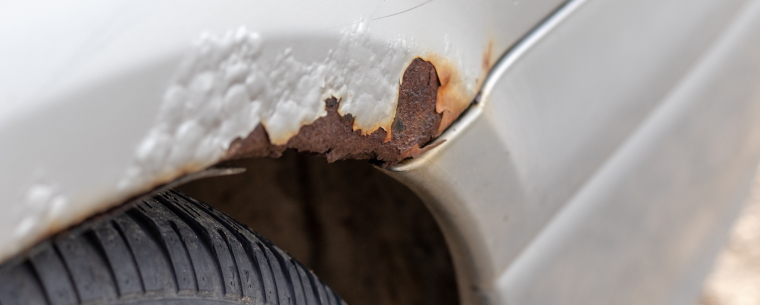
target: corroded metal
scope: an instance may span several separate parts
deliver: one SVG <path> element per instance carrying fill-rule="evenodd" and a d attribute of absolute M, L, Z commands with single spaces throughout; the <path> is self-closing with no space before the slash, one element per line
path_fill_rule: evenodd
<path fill-rule="evenodd" d="M 429 62 L 416 57 L 406 69 L 400 88 L 396 115 L 392 124 L 390 141 L 386 141 L 388 133 L 383 129 L 378 129 L 367 135 L 362 135 L 359 130 L 352 130 L 353 118 L 349 115 L 342 116 L 337 112 L 340 101 L 333 98 L 325 100 L 327 115 L 310 124 L 302 126 L 298 134 L 293 137 L 284 145 L 272 145 L 264 128 L 260 125 L 244 139 L 237 139 L 232 143 L 225 159 L 235 159 L 245 157 L 278 157 L 288 148 L 296 149 L 300 152 L 311 153 L 325 156 L 329 162 L 344 159 L 374 159 L 385 165 L 393 165 L 406 158 L 415 156 L 430 148 L 424 146 L 437 135 L 442 127 L 441 123 L 444 114 L 437 110 L 437 98 L 441 84 L 436 68 Z"/>

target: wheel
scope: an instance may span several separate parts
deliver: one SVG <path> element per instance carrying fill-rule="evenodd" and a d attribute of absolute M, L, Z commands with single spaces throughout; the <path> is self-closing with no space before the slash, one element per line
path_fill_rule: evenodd
<path fill-rule="evenodd" d="M 171 190 L 140 200 L 128 210 L 89 221 L 40 243 L 25 255 L 17 257 L 0 266 L 0 305 L 23 304 L 259 304 L 334 305 L 345 304 L 339 296 L 317 278 L 313 273 L 280 249 L 248 228 L 209 206 L 175 191 Z"/>

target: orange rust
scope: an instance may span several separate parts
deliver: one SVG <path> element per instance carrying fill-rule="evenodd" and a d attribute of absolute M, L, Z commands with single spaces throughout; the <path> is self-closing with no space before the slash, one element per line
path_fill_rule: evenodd
<path fill-rule="evenodd" d="M 384 143 L 390 142 L 392 139 L 392 126 L 394 118 L 395 118 L 397 109 L 394 107 L 393 112 L 385 121 L 376 122 L 372 127 L 365 129 L 358 127 L 355 121 L 352 124 L 352 130 L 359 133 L 362 136 L 368 136 L 376 132 L 381 129 L 385 131 L 386 135 L 384 141 Z M 341 116 L 351 115 L 353 114 L 348 113 L 338 112 Z M 398 100 L 398 92 L 396 92 L 395 99 Z M 332 98 L 336 98 L 340 102 L 343 100 L 332 96 Z M 309 124 L 301 124 L 304 126 Z M 353 97 L 353 94 L 348 96 Z M 407 70 L 405 66 L 404 71 Z"/>
<path fill-rule="evenodd" d="M 416 144 L 411 148 L 405 151 L 400 154 L 400 159 L 402 160 L 408 158 L 414 158 L 444 143 L 447 140 L 444 140 L 439 142 L 432 144 L 427 145 L 422 148 L 417 144 Z"/>
<path fill-rule="evenodd" d="M 442 120 L 438 130 L 435 136 L 438 136 L 456 120 L 463 111 L 467 108 L 474 97 L 468 94 L 466 85 L 459 70 L 451 60 L 435 53 L 430 53 L 425 56 L 418 57 L 432 63 L 436 70 L 440 84 L 437 95 L 436 107 L 436 111 L 442 114 Z M 376 122 L 376 124 L 366 130 L 359 128 L 354 121 L 351 128 L 363 136 L 367 136 L 381 129 L 387 133 L 383 143 L 391 142 L 393 133 L 392 128 L 393 120 L 396 116 L 397 107 L 393 109 L 394 113 L 386 120 L 382 122 Z M 476 79 L 475 88 L 480 88 L 486 76 L 492 67 L 494 62 L 493 53 L 493 39 L 489 39 L 488 43 L 484 50 L 481 63 L 482 67 L 481 76 Z M 299 131 L 293 131 L 282 137 L 269 140 L 276 145 L 285 145 L 289 139 L 297 135 Z M 314 123 L 313 121 L 304 121 L 299 125 L 304 126 Z M 265 130 L 268 129 L 266 120 L 261 122 Z M 340 115 L 344 116 L 348 113 L 342 113 L 338 111 Z"/>
<path fill-rule="evenodd" d="M 386 136 L 383 141 L 386 142 L 390 142 L 392 139 L 391 127 L 393 120 L 385 120 L 387 121 L 377 123 L 372 127 L 367 129 L 367 131 L 358 127 L 356 123 L 352 123 L 352 130 L 357 132 L 363 136 L 367 136 L 381 129 L 386 132 Z M 345 113 L 338 112 L 342 117 L 351 113 Z M 395 118 L 396 114 L 396 109 L 394 109 L 393 115 L 389 117 Z M 309 124 L 301 124 L 304 126 Z M 338 100 L 342 102 L 342 99 Z"/>
<path fill-rule="evenodd" d="M 493 41 L 492 39 L 488 41 L 488 45 L 485 50 L 483 55 L 482 62 L 482 74 L 478 81 L 478 87 L 480 87 L 486 76 L 493 66 L 495 60 L 493 57 Z"/>
<path fill-rule="evenodd" d="M 386 136 L 384 140 L 384 143 L 387 143 L 391 141 L 392 140 L 392 136 L 391 127 L 390 124 L 388 127 L 382 126 L 380 127 L 386 131 Z M 395 111 L 394 113 L 394 118 L 395 116 Z M 391 123 L 392 125 L 392 122 Z"/>
<path fill-rule="evenodd" d="M 431 53 L 421 58 L 432 63 L 440 85 L 436 93 L 435 112 L 442 115 L 436 136 L 440 135 L 469 105 L 473 97 L 468 94 L 462 75 L 453 62 L 443 56 Z M 32 240 L 33 244 L 71 227 L 68 223 L 78 223 L 94 214 L 101 213 L 105 214 L 119 206 L 119 202 L 128 202 L 158 187 L 174 180 L 184 175 L 200 171 L 209 166 L 190 162 L 180 168 L 153 178 L 152 182 L 130 192 L 139 195 L 126 198 L 121 198 L 101 206 L 102 210 L 89 211 L 74 217 L 74 221 L 62 222 L 54 220 L 47 224 L 42 233 Z M 282 145 L 262 156 L 276 157 L 281 153 L 280 148 L 284 151 L 286 142 L 300 133 L 288 134 L 284 143 L 282 139 L 270 142 L 266 132 L 266 122 L 262 121 L 259 127 L 265 136 L 263 146 Z M 476 80 L 476 88 L 480 87 L 484 79 L 494 62 L 493 53 L 493 42 L 489 41 L 482 58 L 482 76 Z M 369 131 L 357 130 L 352 121 L 350 127 L 363 136 L 369 136 L 382 128 L 385 132 L 383 144 L 393 140 L 392 121 L 379 123 Z M 443 143 L 443 141 L 420 148 L 420 144 L 416 143 L 409 148 L 398 152 L 398 157 L 391 164 L 409 157 L 415 157 Z M 226 153 L 219 161 L 245 157 L 245 147 L 240 148 L 242 139 L 235 139 Z M 307 126 L 315 122 L 301 122 L 301 126 Z M 341 159 L 346 157 L 342 155 L 334 159 Z M 393 118 L 397 116 L 395 108 Z"/>
<path fill-rule="evenodd" d="M 270 140 L 272 144 L 279 145 L 285 145 L 288 141 L 290 139 L 298 134 L 299 130 L 292 130 L 276 138 L 270 136 L 269 140 Z M 307 119 L 303 119 L 299 122 L 299 126 L 303 126 L 308 125 L 313 123 L 320 117 L 317 117 L 311 120 Z M 260 120 L 260 123 L 269 135 L 268 129 L 269 131 L 269 122 L 268 118 Z M 322 107 L 324 107 L 324 102 L 322 102 Z"/>
<path fill-rule="evenodd" d="M 450 126 L 469 105 L 474 97 L 468 92 L 466 84 L 461 73 L 454 63 L 449 59 L 437 54 L 432 53 L 422 58 L 432 63 L 436 69 L 440 84 L 437 94 L 436 105 L 436 111 L 443 115 L 441 123 L 436 136 L 440 135 L 444 130 Z M 484 51 L 482 61 L 482 74 L 476 81 L 475 88 L 480 88 L 486 75 L 491 68 L 494 62 L 493 53 L 493 41 L 489 40 L 488 44 Z"/>
<path fill-rule="evenodd" d="M 440 135 L 469 105 L 473 97 L 468 94 L 464 81 L 460 72 L 452 61 L 440 55 L 432 53 L 420 58 L 431 63 L 440 84 L 436 93 L 435 112 L 442 114 L 439 127 L 435 136 Z M 184 175 L 202 170 L 208 166 L 203 164 L 189 163 L 171 172 L 163 174 L 153 179 L 153 183 L 141 187 L 136 193 L 144 193 Z M 476 89 L 480 87 L 485 76 L 491 68 L 494 62 L 493 53 L 493 42 L 490 40 L 484 52 L 482 62 L 483 76 L 477 79 Z M 368 132 L 361 130 L 353 129 L 363 136 L 368 136 L 374 133 L 380 133 L 378 129 L 383 129 L 385 133 L 383 144 L 393 140 L 392 123 L 382 122 Z M 418 144 L 400 153 L 401 157 L 399 161 L 405 158 L 417 156 L 441 144 L 441 142 L 435 144 L 422 147 Z M 225 156 L 220 159 L 225 160 L 238 158 L 239 143 L 241 139 L 237 139 L 231 145 Z M 277 141 L 270 140 L 266 131 L 266 122 L 262 121 L 260 128 L 265 137 L 263 147 L 272 145 L 285 147 L 285 144 L 279 144 L 283 140 Z M 299 134 L 300 130 L 289 135 L 285 143 Z M 276 157 L 282 152 L 276 151 L 265 156 Z M 302 128 L 315 122 L 301 122 Z M 398 105 L 394 112 L 394 119 L 397 115 Z M 355 128 L 352 121 L 350 127 Z M 58 231 L 57 228 L 50 231 Z"/>
<path fill-rule="evenodd" d="M 470 100 L 466 91 L 466 87 L 460 72 L 452 62 L 448 59 L 436 54 L 432 54 L 422 58 L 433 63 L 436 70 L 440 84 L 437 94 L 436 101 L 436 112 L 442 113 L 442 120 L 438 130 L 436 136 L 440 135 L 469 105 Z"/>
<path fill-rule="evenodd" d="M 391 129 L 382 127 L 369 134 L 362 134 L 360 130 L 355 130 L 354 117 L 349 114 L 344 115 L 338 112 L 340 101 L 335 98 L 330 98 L 324 101 L 327 115 L 319 118 L 311 124 L 302 125 L 298 133 L 284 144 L 280 145 L 271 142 L 262 121 L 247 137 L 237 139 L 232 142 L 224 158 L 228 160 L 243 157 L 279 157 L 286 148 L 293 148 L 299 151 L 324 155 L 330 162 L 342 159 L 373 159 L 388 165 L 396 164 L 404 158 L 415 156 L 425 151 L 425 146 L 435 135 L 439 128 L 442 114 L 437 111 L 436 100 L 440 83 L 434 65 L 416 57 L 406 68 L 399 88 L 397 104 L 391 132 L 385 131 Z M 387 141 L 389 133 L 391 141 Z"/>
<path fill-rule="evenodd" d="M 232 142 L 225 155 L 215 161 L 222 161 L 245 157 L 277 157 L 288 147 L 294 148 L 300 151 L 323 154 L 331 161 L 350 158 L 365 159 L 373 158 L 391 165 L 410 157 L 415 157 L 439 145 L 443 142 L 425 146 L 433 137 L 436 131 L 440 134 L 441 118 L 450 118 L 444 127 L 448 126 L 467 106 L 469 101 L 462 87 L 460 91 L 461 78 L 454 66 L 442 57 L 430 57 L 435 58 L 432 63 L 423 63 L 418 57 L 411 61 L 404 71 L 414 70 L 418 73 L 409 77 L 402 85 L 411 87 L 404 89 L 400 87 L 399 91 L 408 91 L 403 99 L 401 93 L 397 94 L 400 105 L 394 110 L 394 120 L 386 127 L 381 125 L 369 134 L 362 132 L 356 141 L 366 141 L 369 148 L 358 147 L 349 147 L 351 132 L 346 132 L 343 138 L 336 138 L 331 134 L 340 134 L 335 129 L 339 129 L 339 123 L 345 123 L 346 129 L 351 130 L 354 124 L 349 115 L 337 115 L 337 102 L 334 98 L 334 117 L 331 122 L 329 116 L 321 117 L 313 122 L 302 122 L 300 129 L 283 144 L 270 140 L 266 131 L 266 122 L 262 121 L 245 139 L 239 138 Z M 65 222 L 54 220 L 47 224 L 42 233 L 32 240 L 35 243 L 45 239 L 97 214 L 106 214 L 124 203 L 129 202 L 184 175 L 200 171 L 211 165 L 189 162 L 176 169 L 151 177 L 150 183 L 146 183 L 117 198 L 108 199 L 101 205 L 86 210 Z M 391 132 L 391 126 L 402 119 L 408 124 Z M 335 124 L 330 129 L 314 127 L 324 121 Z M 428 124 L 414 118 L 436 118 Z M 445 103 L 435 102 L 433 96 L 438 100 L 444 97 Z M 313 128 L 308 135 L 300 133 Z M 288 146 L 299 140 L 301 144 Z M 323 135 L 324 139 L 320 140 L 316 135 Z M 405 105 L 401 100 L 413 105 Z M 428 77 L 423 77 L 427 73 Z"/>
<path fill-rule="evenodd" d="M 362 136 L 368 136 L 376 132 L 381 129 L 387 133 L 383 141 L 384 143 L 391 142 L 392 138 L 391 128 L 392 122 L 390 123 L 384 122 L 370 128 L 366 132 L 362 129 L 357 127 L 355 121 L 352 125 L 352 130 L 358 132 Z M 395 118 L 395 111 L 393 116 Z M 301 126 L 309 125 L 305 124 Z"/>
<path fill-rule="evenodd" d="M 384 142 L 390 142 L 392 139 L 392 135 L 391 130 L 392 120 L 385 120 L 387 121 L 377 123 L 366 131 L 363 129 L 358 127 L 356 123 L 352 123 L 352 130 L 359 133 L 362 136 L 368 136 L 376 132 L 381 129 L 387 133 L 383 141 Z M 338 112 L 341 116 L 350 115 L 350 113 L 344 113 Z M 391 118 L 394 118 L 396 114 L 394 108 L 394 112 Z M 307 124 L 302 124 L 301 126 L 309 125 Z M 343 101 L 340 98 L 339 101 Z M 295 136 L 296 132 L 293 136 Z"/>

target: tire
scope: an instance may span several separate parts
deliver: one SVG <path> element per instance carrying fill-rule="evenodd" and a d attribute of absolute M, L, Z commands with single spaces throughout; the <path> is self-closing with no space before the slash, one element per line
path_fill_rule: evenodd
<path fill-rule="evenodd" d="M 250 304 L 337 305 L 345 303 L 310 271 L 283 251 L 245 226 L 207 205 L 175 191 L 170 190 L 139 201 L 128 210 L 90 221 L 39 244 L 24 256 L 20 256 L 0 266 L 0 305 L 29 304 L 67 305 L 72 304 Z"/>

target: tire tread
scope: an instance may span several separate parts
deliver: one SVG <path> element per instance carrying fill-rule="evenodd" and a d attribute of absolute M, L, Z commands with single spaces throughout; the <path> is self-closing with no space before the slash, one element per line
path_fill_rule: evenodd
<path fill-rule="evenodd" d="M 204 203 L 173 190 L 169 190 L 141 200 L 132 208 L 120 214 L 95 220 L 91 226 L 62 233 L 36 246 L 24 257 L 7 262 L 0 266 L 0 305 L 25 304 L 64 305 L 93 304 L 127 304 L 153 303 L 161 301 L 189 304 L 217 304 L 221 302 L 230 304 L 317 305 L 339 305 L 345 303 L 309 270 L 286 253 L 250 229 Z"/>

